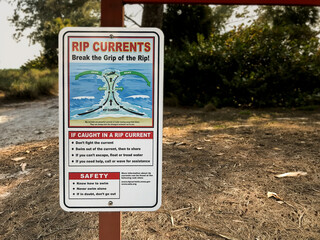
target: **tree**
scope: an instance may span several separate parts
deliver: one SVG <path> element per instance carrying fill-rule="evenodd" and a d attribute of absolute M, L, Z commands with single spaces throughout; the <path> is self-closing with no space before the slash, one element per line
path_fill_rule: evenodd
<path fill-rule="evenodd" d="M 308 25 L 312 25 L 316 24 L 319 18 L 319 9 L 315 7 L 309 7 L 289 6 L 263 6 L 265 7 L 261 7 L 261 17 L 270 22 L 272 22 L 273 26 L 282 26 L 290 24 L 300 25 L 301 26 Z"/>
<path fill-rule="evenodd" d="M 260 10 L 261 16 L 250 25 L 242 24 L 227 32 L 220 32 L 214 31 L 206 40 L 203 36 L 198 37 L 197 42 L 187 44 L 180 52 L 168 51 L 165 57 L 165 95 L 177 99 L 181 105 L 195 105 L 202 106 L 208 103 L 212 103 L 216 106 L 251 106 L 260 107 L 275 106 L 288 107 L 319 103 L 320 86 L 319 82 L 320 70 L 320 57 L 318 32 L 314 29 L 317 17 L 311 7 L 307 13 L 304 9 L 284 7 L 280 7 L 274 15 L 275 8 Z M 298 19 L 290 17 L 294 14 Z M 272 15 L 264 11 L 271 11 Z"/>
<path fill-rule="evenodd" d="M 312 27 L 315 27 L 319 21 L 319 8 L 313 7 L 286 6 L 285 6 L 265 6 L 259 8 L 260 14 L 258 21 L 262 22 L 266 22 L 270 24 L 274 31 L 285 31 L 290 39 L 301 39 L 307 40 L 311 38 L 309 37 L 314 37 L 317 32 L 313 31 Z"/>
<path fill-rule="evenodd" d="M 166 38 L 166 44 L 169 46 L 182 49 L 185 45 L 187 43 L 197 42 L 198 34 L 202 35 L 207 39 L 211 33 L 219 34 L 225 27 L 226 22 L 233 15 L 234 9 L 238 7 L 235 5 L 223 5 L 212 8 L 206 5 L 194 5 L 174 4 L 172 5 L 168 5 L 164 15 L 163 30 L 165 34 Z"/>
<path fill-rule="evenodd" d="M 167 46 L 169 46 L 181 49 L 184 47 L 186 42 L 197 42 L 197 34 L 201 34 L 206 37 L 210 35 L 212 28 L 212 24 L 213 20 L 212 15 L 212 10 L 209 6 L 203 5 L 195 5 L 173 4 L 169 4 L 164 14 L 163 29 L 164 33 L 166 37 L 165 39 Z"/>
<path fill-rule="evenodd" d="M 217 6 L 213 9 L 212 18 L 212 24 L 213 32 L 220 33 L 220 31 L 225 29 L 225 26 L 227 21 L 232 15 L 234 11 L 234 9 L 238 7 L 239 6 L 233 5 L 219 5 L 221 6 Z"/>
<path fill-rule="evenodd" d="M 48 67 L 53 68 L 57 66 L 57 58 L 58 34 L 61 29 L 66 26 L 98 26 L 100 21 L 100 1 L 98 0 L 49 0 L 45 1 L 41 0 L 9 0 L 9 3 L 17 5 L 16 6 L 13 17 L 10 20 L 16 28 L 16 32 L 14 36 L 18 41 L 27 29 L 31 30 L 28 37 L 32 43 L 38 42 L 43 46 L 44 50 L 41 57 L 39 59 L 45 60 Z"/>
<path fill-rule="evenodd" d="M 161 29 L 162 28 L 163 18 L 163 11 L 164 9 L 163 4 L 144 4 L 142 19 L 142 23 L 141 26 L 144 27 L 156 27 Z"/>

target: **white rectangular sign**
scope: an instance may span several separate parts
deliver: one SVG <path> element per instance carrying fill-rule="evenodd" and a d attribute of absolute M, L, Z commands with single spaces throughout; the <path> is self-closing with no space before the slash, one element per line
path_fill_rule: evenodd
<path fill-rule="evenodd" d="M 149 28 L 130 29 L 122 28 L 64 28 L 59 35 L 59 87 L 60 157 L 60 206 L 67 211 L 150 211 L 157 210 L 161 204 L 162 162 L 162 118 L 163 86 L 163 55 L 164 45 L 163 34 L 159 29 Z"/>

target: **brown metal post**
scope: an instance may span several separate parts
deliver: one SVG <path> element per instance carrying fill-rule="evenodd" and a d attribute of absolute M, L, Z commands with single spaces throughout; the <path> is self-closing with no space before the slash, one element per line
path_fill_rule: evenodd
<path fill-rule="evenodd" d="M 121 212 L 99 212 L 99 240 L 121 240 Z M 122 0 L 101 0 L 101 27 L 124 27 L 124 9 Z"/>
<path fill-rule="evenodd" d="M 99 240 L 120 240 L 121 238 L 121 213 L 119 212 L 100 212 L 99 215 Z"/>
<path fill-rule="evenodd" d="M 101 0 L 101 27 L 120 27 L 124 26 L 124 12 L 123 1 L 121 0 Z"/>

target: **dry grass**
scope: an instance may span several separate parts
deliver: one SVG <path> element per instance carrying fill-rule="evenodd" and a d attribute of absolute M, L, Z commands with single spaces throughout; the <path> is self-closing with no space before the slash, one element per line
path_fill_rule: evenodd
<path fill-rule="evenodd" d="M 128 212 L 122 214 L 122 235 L 125 240 L 171 240 L 244 239 L 320 239 L 320 142 L 320 112 L 312 112 L 307 115 L 303 112 L 256 112 L 244 115 L 235 110 L 229 109 L 219 110 L 213 113 L 206 113 L 201 111 L 170 108 L 165 111 L 164 119 L 163 184 L 163 204 L 158 212 Z M 25 156 L 29 174 L 0 180 L 0 187 L 8 187 L 10 195 L 0 200 L 0 221 L 3 227 L 0 231 L 1 239 L 98 239 L 98 215 L 94 213 L 67 213 L 62 211 L 58 205 L 58 140 L 54 139 L 48 141 L 29 143 L 0 152 L 0 167 L 1 173 L 15 174 L 22 168 L 11 158 Z M 286 172 L 298 170 L 308 172 L 306 177 L 276 179 L 275 175 Z M 284 199 L 284 204 L 266 196 L 268 191 L 275 192 Z"/>

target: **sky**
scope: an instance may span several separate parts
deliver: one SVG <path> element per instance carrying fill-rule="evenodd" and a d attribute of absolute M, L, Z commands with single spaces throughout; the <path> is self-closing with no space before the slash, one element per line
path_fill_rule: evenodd
<path fill-rule="evenodd" d="M 0 39 L 0 69 L 9 68 L 18 68 L 26 62 L 39 56 L 42 48 L 40 44 L 32 45 L 27 37 L 24 37 L 18 42 L 12 38 L 15 31 L 15 27 L 7 19 L 13 15 L 14 7 L 3 1 L 0 1 Z M 139 5 L 125 5 L 125 12 L 136 21 L 141 24 L 142 9 Z M 135 27 L 131 22 L 126 21 L 126 25 L 129 27 Z"/>
<path fill-rule="evenodd" d="M 1 34 L 0 41 L 0 69 L 7 68 L 18 68 L 29 59 L 32 59 L 39 55 L 41 47 L 39 44 L 33 45 L 29 45 L 29 41 L 27 38 L 23 38 L 18 44 L 13 38 L 13 36 L 15 29 L 8 20 L 8 17 L 11 17 L 13 14 L 14 8 L 7 3 L 0 0 L 0 30 Z"/>

